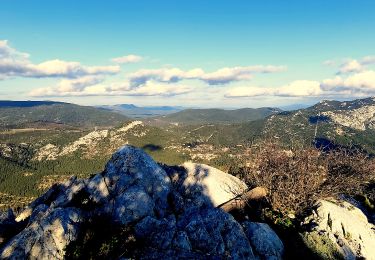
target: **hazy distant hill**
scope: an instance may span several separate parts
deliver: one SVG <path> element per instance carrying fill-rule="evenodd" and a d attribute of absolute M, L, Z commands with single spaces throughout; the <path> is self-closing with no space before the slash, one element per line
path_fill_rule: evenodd
<path fill-rule="evenodd" d="M 311 103 L 310 105 L 308 104 L 292 104 L 290 105 L 280 106 L 279 108 L 283 110 L 284 111 L 290 111 L 294 110 L 303 109 L 307 108 L 311 106 Z"/>
<path fill-rule="evenodd" d="M 166 115 L 180 111 L 184 108 L 183 107 L 173 106 L 143 106 L 145 107 L 138 106 L 131 104 L 117 104 L 119 105 L 105 106 L 99 106 L 99 109 L 100 108 L 113 111 L 127 116 L 133 118 L 142 118 L 158 116 Z"/>
<path fill-rule="evenodd" d="M 70 126 L 82 127 L 105 126 L 114 126 L 130 119 L 124 115 L 92 107 L 75 105 L 69 103 L 46 101 L 0 101 L 0 128 L 23 127 L 27 127 L 34 126 L 38 124 L 45 125 L 50 123 L 53 124 L 60 124 Z"/>
<path fill-rule="evenodd" d="M 215 109 L 188 109 L 175 113 L 167 115 L 150 120 L 150 123 L 175 123 L 187 125 L 206 124 L 229 124 L 247 122 L 262 119 L 270 115 L 275 114 L 281 112 L 281 110 L 277 108 L 270 108 L 266 107 L 264 108 L 246 108 L 233 110 Z"/>

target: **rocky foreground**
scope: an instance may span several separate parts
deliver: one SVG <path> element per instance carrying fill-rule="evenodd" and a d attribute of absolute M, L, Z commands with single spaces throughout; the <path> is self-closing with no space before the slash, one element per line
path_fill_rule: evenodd
<path fill-rule="evenodd" d="M 64 259 L 70 245 L 78 240 L 86 223 L 92 219 L 102 217 L 118 227 L 129 227 L 137 243 L 137 248 L 126 252 L 131 255 L 119 255 L 118 258 L 125 257 L 140 259 L 283 259 L 284 245 L 277 235 L 267 224 L 247 221 L 239 222 L 230 214 L 222 210 L 219 206 L 247 190 L 246 185 L 239 179 L 206 165 L 190 163 L 177 167 L 161 166 L 141 150 L 130 146 L 124 146 L 112 156 L 104 171 L 86 179 L 73 178 L 66 183 L 54 185 L 43 195 L 30 204 L 20 215 L 14 216 L 12 210 L 0 217 L 0 259 Z M 323 201 L 310 218 L 306 219 L 306 225 L 312 226 L 310 232 L 305 235 L 306 241 L 319 244 L 325 236 L 336 252 L 346 259 L 354 259 L 360 257 L 375 259 L 375 239 L 374 226 L 368 222 L 366 217 L 359 209 Z"/>
<path fill-rule="evenodd" d="M 0 251 L 1 258 L 20 258 L 63 259 L 67 246 L 78 238 L 81 226 L 90 218 L 104 215 L 120 226 L 131 226 L 142 249 L 133 257 L 150 259 L 163 258 L 171 259 L 180 257 L 194 259 L 220 258 L 251 259 L 258 257 L 273 259 L 280 259 L 283 253 L 283 244 L 267 224 L 250 222 L 238 223 L 233 217 L 216 206 L 234 197 L 246 189 L 246 185 L 234 177 L 208 166 L 196 164 L 188 164 L 184 167 L 163 169 L 141 150 L 130 146 L 125 146 L 115 153 L 107 164 L 104 171 L 88 179 L 72 179 L 64 184 L 55 185 L 43 195 L 32 203 L 26 210 L 14 219 L 11 212 L 5 217 L 7 222 L 12 228 L 7 234 L 10 238 Z M 21 230 L 17 235 L 17 230 Z"/>

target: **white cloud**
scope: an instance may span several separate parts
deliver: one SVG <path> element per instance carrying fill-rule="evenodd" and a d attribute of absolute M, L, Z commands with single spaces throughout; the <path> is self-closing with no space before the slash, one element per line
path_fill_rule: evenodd
<path fill-rule="evenodd" d="M 120 66 L 84 66 L 77 62 L 71 62 L 63 61 L 58 59 L 46 61 L 38 64 L 33 64 L 29 59 L 29 54 L 20 52 L 15 49 L 10 47 L 7 41 L 0 41 L 0 78 L 17 77 L 27 77 L 40 78 L 51 77 L 72 78 L 77 78 L 85 76 L 94 75 L 117 74 L 120 70 Z"/>
<path fill-rule="evenodd" d="M 142 69 L 130 74 L 129 76 L 129 80 L 134 88 L 135 88 L 144 84 L 151 80 L 167 83 L 174 83 L 180 81 L 184 79 L 194 79 L 198 78 L 204 74 L 204 72 L 201 68 L 184 71 L 178 68 L 162 68 L 160 69 Z"/>
<path fill-rule="evenodd" d="M 375 95 L 375 71 L 369 70 L 352 74 L 346 77 L 338 76 L 330 79 L 326 79 L 320 82 L 318 81 L 300 80 L 294 81 L 284 86 L 272 88 L 250 87 L 243 87 L 231 88 L 226 92 L 225 97 L 232 98 L 266 96 L 299 97 L 307 97 L 305 98 L 314 97 L 362 97 Z"/>
<path fill-rule="evenodd" d="M 327 79 L 322 81 L 321 87 L 323 91 L 328 91 L 337 94 L 358 96 L 375 95 L 375 71 L 369 70 L 370 71 L 365 71 L 354 74 L 349 76 L 345 78 L 340 76 L 336 76 L 335 78 L 331 79 Z"/>
<path fill-rule="evenodd" d="M 54 87 L 47 87 L 34 89 L 28 94 L 31 96 L 64 96 L 70 93 L 77 93 L 87 92 L 88 87 L 95 85 L 104 81 L 104 78 L 101 76 L 86 76 L 76 79 L 66 79 L 62 80 Z"/>
<path fill-rule="evenodd" d="M 226 84 L 235 81 L 250 80 L 253 76 L 253 74 L 258 73 L 271 73 L 283 71 L 287 69 L 283 66 L 275 66 L 267 65 L 269 66 L 255 65 L 257 66 L 237 67 L 227 68 L 223 68 L 211 73 L 205 73 L 200 79 L 206 82 L 211 85 Z"/>
<path fill-rule="evenodd" d="M 126 93 L 125 94 L 125 95 L 134 96 L 174 96 L 179 95 L 186 94 L 195 90 L 196 89 L 192 86 L 185 85 L 181 84 L 173 84 L 163 83 L 152 81 L 148 81 L 148 82 L 140 87 L 141 88 L 134 89 Z"/>
<path fill-rule="evenodd" d="M 226 97 L 231 98 L 246 97 L 269 96 L 297 97 L 304 97 L 308 96 L 310 97 L 314 96 L 318 96 L 322 94 L 320 87 L 320 83 L 316 81 L 301 80 L 297 80 L 290 83 L 286 85 L 276 88 L 249 87 L 241 87 L 229 89 L 225 95 Z"/>
<path fill-rule="evenodd" d="M 88 86 L 96 85 L 97 84 L 101 82 L 103 82 L 104 78 L 100 76 L 88 76 L 80 78 L 71 80 L 63 80 L 58 83 L 57 88 L 60 92 L 78 91 L 82 91 L 84 89 Z"/>
<path fill-rule="evenodd" d="M 339 69 L 338 74 L 353 73 L 359 72 L 363 71 L 367 69 L 367 66 L 375 64 L 375 56 L 366 56 L 359 60 L 353 59 L 346 60 L 344 63 L 342 63 Z"/>
<path fill-rule="evenodd" d="M 131 86 L 129 81 L 124 81 L 122 82 L 117 82 L 106 85 L 105 89 L 106 89 L 107 92 L 126 91 L 129 91 L 133 89 Z"/>
<path fill-rule="evenodd" d="M 276 94 L 279 96 L 300 97 L 310 96 L 311 97 L 315 97 L 320 95 L 323 94 L 320 87 L 320 82 L 317 81 L 303 80 L 292 81 L 291 83 L 284 86 L 279 89 L 278 90 Z"/>
<path fill-rule="evenodd" d="M 130 54 L 132 55 L 129 55 L 118 57 L 111 59 L 111 61 L 117 63 L 122 64 L 131 63 L 135 63 L 140 62 L 143 58 L 141 56 Z"/>
<path fill-rule="evenodd" d="M 36 68 L 31 72 L 30 76 L 35 77 L 60 77 L 75 78 L 90 75 L 117 74 L 121 69 L 117 66 L 92 66 L 86 67 L 77 62 L 69 62 L 58 60 L 50 60 L 31 67 Z"/>
<path fill-rule="evenodd" d="M 19 61 L 27 61 L 29 57 L 29 54 L 20 52 L 13 48 L 9 46 L 8 41 L 6 40 L 0 40 L 0 60 L 4 60 L 6 59 L 8 60 L 15 59 Z"/>
<path fill-rule="evenodd" d="M 53 87 L 38 88 L 29 92 L 29 96 L 36 97 L 55 97 L 78 96 L 165 96 L 173 96 L 185 94 L 194 91 L 195 87 L 176 83 L 163 83 L 154 81 L 150 81 L 136 88 L 130 87 L 130 82 L 119 82 L 107 84 L 102 84 L 102 78 L 90 77 L 85 77 L 80 79 L 68 80 L 63 80 L 59 82 L 57 86 Z"/>
<path fill-rule="evenodd" d="M 339 69 L 339 74 L 349 73 L 354 72 L 358 72 L 364 69 L 361 63 L 356 60 L 351 60 L 342 64 Z"/>
<path fill-rule="evenodd" d="M 239 67 L 223 68 L 213 72 L 209 73 L 204 72 L 204 70 L 200 68 L 196 68 L 191 70 L 184 71 L 178 68 L 147 69 L 140 70 L 129 75 L 129 79 L 132 85 L 132 86 L 136 87 L 146 83 L 147 81 L 151 80 L 168 83 L 177 82 L 186 79 L 197 79 L 205 82 L 211 85 L 221 85 L 226 84 L 237 81 L 241 81 L 250 80 L 253 76 L 253 74 L 260 73 L 272 73 L 276 72 L 285 71 L 287 67 L 281 66 L 270 66 L 257 65 L 255 66 Z"/>

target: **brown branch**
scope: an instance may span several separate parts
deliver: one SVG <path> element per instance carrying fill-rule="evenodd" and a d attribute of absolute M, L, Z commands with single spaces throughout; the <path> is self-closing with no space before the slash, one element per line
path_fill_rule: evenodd
<path fill-rule="evenodd" d="M 261 187 L 257 187 L 255 188 L 240 195 L 239 195 L 232 199 L 217 206 L 217 207 L 222 209 L 227 212 L 229 212 L 235 209 L 243 209 L 246 205 L 247 201 L 255 200 L 259 200 L 266 197 L 267 193 L 265 188 Z"/>

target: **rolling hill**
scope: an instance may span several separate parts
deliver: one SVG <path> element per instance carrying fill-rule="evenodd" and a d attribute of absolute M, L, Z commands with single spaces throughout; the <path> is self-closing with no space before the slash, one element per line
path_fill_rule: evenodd
<path fill-rule="evenodd" d="M 109 111 L 87 106 L 81 106 L 68 103 L 48 101 L 0 101 L 0 128 L 24 128 L 53 125 L 60 125 L 76 127 L 93 127 L 114 126 L 130 119 L 123 115 Z"/>
<path fill-rule="evenodd" d="M 233 110 L 215 109 L 187 109 L 182 111 L 167 115 L 150 119 L 146 122 L 153 124 L 170 124 L 187 125 L 210 124 L 227 124 L 242 123 L 262 119 L 270 115 L 275 114 L 281 112 L 281 110 L 276 108 L 270 108 L 267 107 L 263 108 L 246 108 Z"/>

